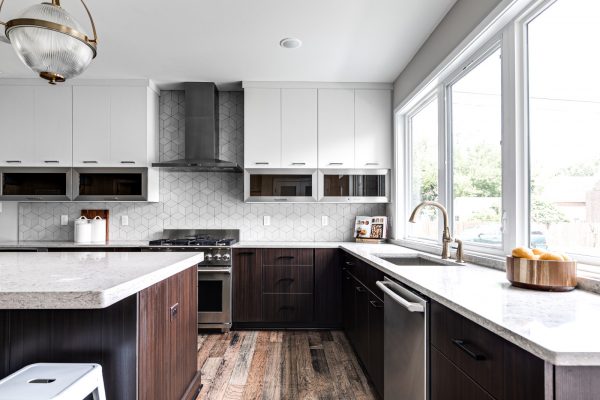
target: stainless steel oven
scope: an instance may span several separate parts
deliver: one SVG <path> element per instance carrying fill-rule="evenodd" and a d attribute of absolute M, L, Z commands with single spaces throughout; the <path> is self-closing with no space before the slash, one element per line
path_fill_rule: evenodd
<path fill-rule="evenodd" d="M 220 329 L 227 332 L 231 327 L 231 267 L 203 266 L 198 266 L 198 329 Z"/>

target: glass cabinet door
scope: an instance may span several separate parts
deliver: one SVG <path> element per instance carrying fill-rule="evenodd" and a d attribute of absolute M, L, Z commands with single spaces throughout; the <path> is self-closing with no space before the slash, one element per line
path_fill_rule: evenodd
<path fill-rule="evenodd" d="M 341 202 L 362 202 L 366 203 L 373 202 L 389 202 L 389 172 L 373 173 L 362 173 L 323 171 L 321 177 L 321 190 L 320 201 Z"/>

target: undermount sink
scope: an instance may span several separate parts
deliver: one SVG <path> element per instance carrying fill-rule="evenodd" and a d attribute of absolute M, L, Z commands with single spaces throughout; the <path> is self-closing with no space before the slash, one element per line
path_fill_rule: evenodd
<path fill-rule="evenodd" d="M 396 256 L 377 256 L 378 258 L 396 265 L 407 266 L 430 266 L 443 265 L 454 264 L 451 262 L 446 262 L 442 260 L 437 260 L 428 258 L 418 255 L 409 255 L 405 256 L 400 255 Z"/>

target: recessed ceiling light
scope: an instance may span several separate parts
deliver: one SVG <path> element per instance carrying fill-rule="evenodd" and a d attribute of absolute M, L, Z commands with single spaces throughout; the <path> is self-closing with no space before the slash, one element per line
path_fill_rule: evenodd
<path fill-rule="evenodd" d="M 285 38 L 280 41 L 280 46 L 284 48 L 291 49 L 293 49 L 301 47 L 302 43 L 302 41 L 296 38 Z"/>

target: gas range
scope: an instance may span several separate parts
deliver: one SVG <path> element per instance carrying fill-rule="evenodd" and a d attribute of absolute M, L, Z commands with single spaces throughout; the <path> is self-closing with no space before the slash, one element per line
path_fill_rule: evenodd
<path fill-rule="evenodd" d="M 193 251 L 204 252 L 204 261 L 199 264 L 199 268 L 211 266 L 231 267 L 231 261 L 232 255 L 231 246 L 239 241 L 239 230 L 213 230 L 195 229 L 191 230 L 169 229 L 163 231 L 164 238 L 150 241 L 148 250 L 165 252 L 172 251 Z"/>
<path fill-rule="evenodd" d="M 163 239 L 149 241 L 147 251 L 168 252 L 190 251 L 204 253 L 204 261 L 198 264 L 198 329 L 219 329 L 224 332 L 229 330 L 231 326 L 231 288 L 232 254 L 231 246 L 239 240 L 239 230 L 206 230 L 202 229 L 184 230 L 163 230 Z"/>

